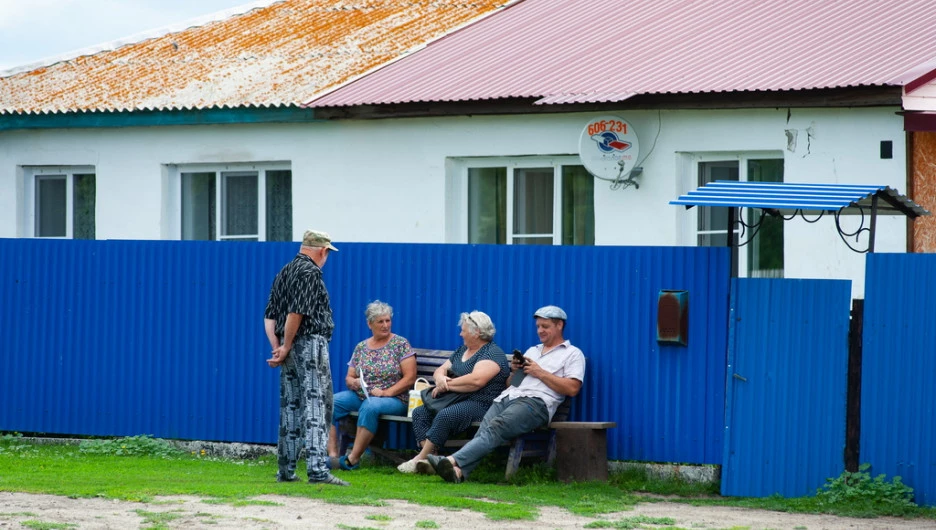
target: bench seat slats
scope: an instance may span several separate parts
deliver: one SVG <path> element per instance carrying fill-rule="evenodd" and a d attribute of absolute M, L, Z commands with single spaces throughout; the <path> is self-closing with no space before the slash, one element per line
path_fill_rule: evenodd
<path fill-rule="evenodd" d="M 546 426 L 550 429 L 607 429 L 617 427 L 616 422 L 588 422 L 566 421 L 554 421 Z M 406 416 L 388 415 L 380 415 L 379 420 L 392 421 L 404 423 L 412 423 L 412 418 Z M 473 422 L 470 426 L 475 427 L 480 426 L 480 422 Z M 351 416 L 357 416 L 358 412 L 352 412 Z"/>
<path fill-rule="evenodd" d="M 399 423 L 412 423 L 412 418 L 407 416 L 387 415 L 379 415 L 378 420 L 401 422 Z M 477 427 L 480 426 L 480 422 L 474 422 L 470 425 L 473 427 Z M 349 415 L 354 417 L 358 416 L 358 412 L 352 411 Z"/>
<path fill-rule="evenodd" d="M 607 429 L 616 427 L 616 422 L 582 422 L 560 421 L 549 423 L 549 427 L 553 429 Z"/>

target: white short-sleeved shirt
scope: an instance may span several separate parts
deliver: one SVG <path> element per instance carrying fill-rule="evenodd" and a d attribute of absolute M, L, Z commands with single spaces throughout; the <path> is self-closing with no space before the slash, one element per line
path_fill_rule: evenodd
<path fill-rule="evenodd" d="M 571 378 L 580 381 L 584 381 L 585 361 L 583 352 L 567 340 L 543 355 L 544 344 L 539 344 L 528 349 L 524 355 L 539 364 L 541 368 L 558 377 Z M 542 399 L 546 405 L 551 419 L 558 407 L 566 397 L 552 389 L 537 377 L 528 376 L 523 378 L 518 387 L 511 385 L 494 400 L 499 401 L 506 397 L 513 399 L 521 397 L 533 397 Z"/>

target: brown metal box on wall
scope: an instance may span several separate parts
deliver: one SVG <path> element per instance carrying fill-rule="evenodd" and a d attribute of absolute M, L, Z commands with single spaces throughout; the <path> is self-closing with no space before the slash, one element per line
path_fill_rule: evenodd
<path fill-rule="evenodd" d="M 657 341 L 661 343 L 668 343 L 686 346 L 688 342 L 688 291 L 682 290 L 661 290 L 658 297 L 657 320 Z"/>

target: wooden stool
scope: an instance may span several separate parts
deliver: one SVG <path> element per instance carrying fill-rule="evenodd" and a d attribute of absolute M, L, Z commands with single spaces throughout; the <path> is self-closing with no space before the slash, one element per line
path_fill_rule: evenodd
<path fill-rule="evenodd" d="M 608 481 L 607 440 L 606 435 L 607 429 L 616 427 L 616 422 L 552 422 L 550 428 L 556 429 L 556 462 L 558 479 L 563 482 L 582 481 Z"/>

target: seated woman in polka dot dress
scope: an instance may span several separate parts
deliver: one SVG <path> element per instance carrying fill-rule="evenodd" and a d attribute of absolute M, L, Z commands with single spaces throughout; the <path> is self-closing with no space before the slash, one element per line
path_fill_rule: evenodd
<path fill-rule="evenodd" d="M 435 415 L 423 406 L 413 409 L 412 422 L 416 441 L 421 447 L 420 453 L 410 460 L 397 467 L 402 473 L 413 473 L 418 470 L 428 472 L 432 470 L 425 459 L 438 447 L 443 446 L 451 436 L 468 429 L 472 423 L 482 419 L 495 398 L 504 390 L 510 370 L 505 353 L 493 340 L 496 331 L 493 323 L 488 315 L 479 311 L 461 314 L 459 324 L 464 344 L 455 351 L 448 360 L 434 372 L 435 388 L 432 392 L 436 395 L 447 392 L 470 393 L 468 398 L 448 406 Z"/>

